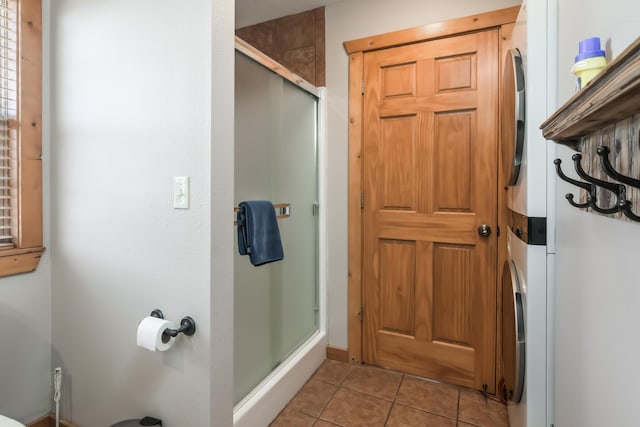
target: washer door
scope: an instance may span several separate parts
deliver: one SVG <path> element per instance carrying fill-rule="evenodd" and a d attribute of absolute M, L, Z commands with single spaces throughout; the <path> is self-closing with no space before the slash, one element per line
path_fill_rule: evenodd
<path fill-rule="evenodd" d="M 505 262 L 502 275 L 503 301 L 503 317 L 502 329 L 504 373 L 505 378 L 506 396 L 508 400 L 516 403 L 521 401 L 524 388 L 525 374 L 525 329 L 523 305 L 520 282 L 515 263 L 510 260 Z"/>
<path fill-rule="evenodd" d="M 522 158 L 525 133 L 525 79 L 522 58 L 518 49 L 510 49 L 506 54 L 502 84 L 503 90 L 503 102 L 501 122 L 501 147 L 503 171 L 503 177 L 507 185 L 515 185 L 518 179 Z"/>

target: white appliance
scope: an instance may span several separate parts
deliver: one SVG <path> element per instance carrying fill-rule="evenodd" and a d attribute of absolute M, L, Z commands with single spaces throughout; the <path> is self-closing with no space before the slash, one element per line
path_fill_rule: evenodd
<path fill-rule="evenodd" d="M 552 384 L 551 332 L 552 324 L 551 312 L 553 277 L 555 179 L 549 180 L 551 162 L 555 153 L 553 148 L 542 136 L 539 126 L 547 117 L 555 102 L 555 77 L 547 70 L 555 70 L 556 37 L 553 22 L 555 14 L 555 0 L 523 2 L 511 39 L 511 55 L 516 65 L 505 63 L 505 67 L 513 67 L 514 91 L 512 104 L 515 110 L 510 120 L 515 120 L 516 127 L 521 126 L 522 145 L 518 147 L 516 131 L 513 145 L 507 149 L 507 156 L 513 156 L 510 164 L 517 167 L 503 171 L 510 185 L 508 199 L 510 214 L 508 236 L 508 259 L 503 272 L 503 357 L 505 361 L 505 383 L 507 395 L 510 427 L 536 427 L 549 426 L 552 422 L 552 412 L 549 404 Z M 518 75 L 518 61 L 521 61 L 522 75 Z M 519 91 L 518 83 L 524 86 L 524 93 Z M 524 107 L 524 111 L 517 112 L 517 106 Z"/>
<path fill-rule="evenodd" d="M 0 427 L 24 427 L 24 425 L 20 423 L 19 422 L 4 416 L 0 415 Z"/>

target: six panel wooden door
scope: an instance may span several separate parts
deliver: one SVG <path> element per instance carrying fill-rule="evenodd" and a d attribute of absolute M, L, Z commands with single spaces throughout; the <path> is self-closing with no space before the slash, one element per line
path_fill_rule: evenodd
<path fill-rule="evenodd" d="M 363 224 L 363 358 L 365 362 L 469 387 L 495 392 L 496 303 L 496 269 L 497 239 L 494 231 L 489 237 L 480 237 L 477 230 L 483 223 L 495 230 L 497 225 L 498 68 L 498 30 L 491 30 L 366 53 L 364 57 L 365 92 L 364 97 L 363 189 L 364 193 Z"/>

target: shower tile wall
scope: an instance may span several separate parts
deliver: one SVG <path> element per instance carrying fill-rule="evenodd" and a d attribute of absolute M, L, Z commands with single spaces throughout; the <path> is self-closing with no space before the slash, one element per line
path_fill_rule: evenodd
<path fill-rule="evenodd" d="M 325 7 L 315 9 L 242 28 L 236 30 L 236 34 L 241 38 L 302 77 L 309 82 L 318 87 L 325 86 Z"/>

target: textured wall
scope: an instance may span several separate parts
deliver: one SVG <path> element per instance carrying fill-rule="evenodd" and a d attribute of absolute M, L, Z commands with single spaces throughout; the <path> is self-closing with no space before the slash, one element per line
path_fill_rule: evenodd
<path fill-rule="evenodd" d="M 638 423 L 636 411 L 640 373 L 637 362 L 640 358 L 640 342 L 635 339 L 636 325 L 640 324 L 640 290 L 637 272 L 637 243 L 640 239 L 640 224 L 622 221 L 581 211 L 569 205 L 563 196 L 570 191 L 576 194 L 575 187 L 557 179 L 557 247 L 555 309 L 555 426 L 634 426 Z M 558 69 L 549 72 L 557 72 L 558 85 L 557 98 L 560 106 L 574 93 L 575 78 L 570 71 L 577 53 L 579 40 L 596 36 L 600 37 L 608 59 L 614 58 L 638 37 L 637 23 L 640 19 L 640 4 L 623 0 L 614 0 L 604 3 L 597 0 L 558 0 Z M 567 167 L 572 167 L 571 155 L 575 152 L 563 146 L 558 146 L 558 155 Z"/>
<path fill-rule="evenodd" d="M 148 415 L 159 417 L 169 426 L 210 426 L 212 361 L 210 318 L 212 314 L 211 206 L 212 16 L 211 1 L 195 0 L 179 5 L 167 0 L 56 0 L 52 12 L 52 188 L 52 280 L 53 364 L 64 368 L 62 415 L 83 427 L 105 427 L 119 420 Z M 197 322 L 197 333 L 191 338 L 179 337 L 175 346 L 166 353 L 152 353 L 136 346 L 136 329 L 139 321 L 157 306 L 173 321 L 190 314 Z M 178 175 L 191 176 L 191 207 L 187 210 L 172 209 L 172 177 Z M 228 217 L 219 220 L 226 225 L 232 216 L 230 197 Z M 229 54 L 232 50 L 230 37 L 226 39 Z M 229 147 L 229 138 L 219 141 Z M 231 227 L 223 228 L 231 238 Z M 223 349 L 231 342 L 220 341 Z M 234 77 L 227 75 L 227 87 Z"/>

